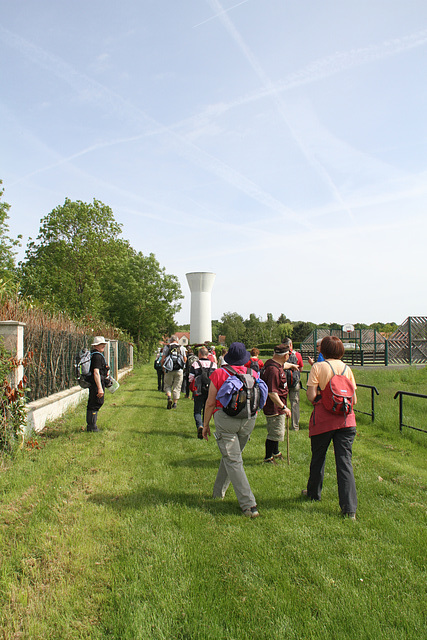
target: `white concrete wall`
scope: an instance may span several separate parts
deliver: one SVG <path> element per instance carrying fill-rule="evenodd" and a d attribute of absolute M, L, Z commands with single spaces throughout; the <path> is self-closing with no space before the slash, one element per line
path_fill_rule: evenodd
<path fill-rule="evenodd" d="M 69 409 L 78 405 L 82 400 L 87 398 L 88 393 L 88 389 L 82 389 L 79 385 L 72 388 L 52 395 L 46 398 L 31 402 L 26 405 L 27 415 L 27 429 L 39 432 L 46 426 L 46 423 L 54 420 L 60 417 Z M 133 367 L 128 367 L 119 371 L 117 379 L 119 380 L 131 371 Z M 82 419 L 85 421 L 85 414 Z"/>

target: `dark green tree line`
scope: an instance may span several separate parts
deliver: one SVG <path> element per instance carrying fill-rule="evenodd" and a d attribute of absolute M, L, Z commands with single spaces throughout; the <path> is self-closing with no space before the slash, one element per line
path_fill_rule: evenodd
<path fill-rule="evenodd" d="M 64 205 L 59 206 L 41 220 L 39 234 L 35 240 L 30 239 L 24 259 L 19 265 L 21 294 L 55 310 L 61 310 L 78 319 L 102 319 L 127 332 L 139 347 L 151 345 L 165 334 L 175 329 L 174 315 L 180 308 L 179 300 L 182 296 L 178 280 L 175 276 L 166 274 L 152 253 L 148 257 L 136 252 L 121 236 L 121 225 L 117 223 L 110 207 L 94 199 L 90 204 L 66 199 Z"/>

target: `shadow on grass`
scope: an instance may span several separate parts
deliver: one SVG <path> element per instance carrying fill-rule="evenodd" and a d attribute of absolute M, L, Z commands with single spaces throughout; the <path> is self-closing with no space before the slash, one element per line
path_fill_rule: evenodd
<path fill-rule="evenodd" d="M 211 468 L 218 469 L 220 461 L 220 458 L 214 458 L 212 457 L 208 458 L 204 458 L 192 457 L 187 459 L 176 460 L 176 459 L 168 461 L 168 463 L 171 467 L 204 468 Z"/>
<path fill-rule="evenodd" d="M 166 506 L 170 505 L 198 510 L 206 511 L 215 515 L 235 513 L 238 506 L 237 501 L 217 500 L 211 498 L 209 494 L 203 495 L 192 493 L 188 493 L 152 488 L 144 490 L 137 490 L 134 492 L 121 495 L 113 493 L 104 493 L 92 494 L 88 500 L 93 503 L 99 505 L 105 505 L 117 511 L 126 511 L 154 507 L 162 505 Z"/>
<path fill-rule="evenodd" d="M 195 433 L 178 433 L 175 431 L 164 430 L 158 429 L 154 429 L 149 431 L 144 430 L 141 432 L 147 435 L 158 435 L 163 437 L 166 436 L 170 436 L 178 438 L 191 439 L 197 439 Z M 137 430 L 134 431 L 139 433 Z"/>
<path fill-rule="evenodd" d="M 230 485 L 225 500 L 213 499 L 208 492 L 205 496 L 198 493 L 188 493 L 151 487 L 146 489 L 124 494 L 108 493 L 99 493 L 91 495 L 88 500 L 96 505 L 102 505 L 121 512 L 170 505 L 176 507 L 188 508 L 206 512 L 215 516 L 240 514 L 239 506 L 233 490 Z M 258 504 L 261 514 L 267 515 L 269 511 L 283 511 L 284 514 L 292 512 L 305 512 L 307 518 L 316 517 L 332 516 L 336 517 L 338 511 L 330 504 L 308 502 L 299 495 L 288 497 L 280 497 L 260 498 Z"/>

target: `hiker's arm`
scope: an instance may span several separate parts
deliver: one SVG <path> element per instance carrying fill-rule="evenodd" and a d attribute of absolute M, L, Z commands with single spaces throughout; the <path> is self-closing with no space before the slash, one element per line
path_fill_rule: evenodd
<path fill-rule="evenodd" d="M 211 434 L 209 424 L 211 418 L 215 409 L 216 403 L 216 398 L 217 390 L 215 386 L 211 383 L 209 387 L 209 392 L 208 397 L 206 401 L 204 413 L 204 420 L 203 431 L 202 435 L 205 440 L 208 440 L 208 438 Z"/>
<path fill-rule="evenodd" d="M 284 404 L 281 400 L 277 392 L 269 392 L 268 394 L 274 405 L 278 407 L 280 409 L 284 408 L 285 405 Z"/>
<path fill-rule="evenodd" d="M 102 387 L 100 374 L 100 370 L 96 368 L 95 368 L 93 372 L 94 380 L 98 390 L 97 397 L 101 398 L 104 394 L 104 391 Z"/>
<path fill-rule="evenodd" d="M 284 410 L 286 415 L 289 416 L 291 415 L 291 412 L 280 398 L 277 392 L 269 392 L 269 397 L 272 401 L 275 406 L 280 410 Z"/>
<path fill-rule="evenodd" d="M 315 386 L 307 386 L 307 390 L 306 395 L 307 393 L 307 398 L 309 401 L 309 402 L 313 404 L 318 394 L 317 391 L 318 388 L 317 385 Z"/>
<path fill-rule="evenodd" d="M 285 362 L 283 366 L 283 367 L 285 370 L 288 369 L 299 370 L 299 365 L 297 364 L 286 362 Z"/>

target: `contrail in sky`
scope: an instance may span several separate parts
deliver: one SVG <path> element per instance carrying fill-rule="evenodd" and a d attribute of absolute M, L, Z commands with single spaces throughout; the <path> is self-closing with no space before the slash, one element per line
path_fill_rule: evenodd
<path fill-rule="evenodd" d="M 248 61 L 257 76 L 274 100 L 277 108 L 297 145 L 308 162 L 329 187 L 333 196 L 341 205 L 353 220 L 354 218 L 353 213 L 344 201 L 337 187 L 323 165 L 317 160 L 298 136 L 292 126 L 285 112 L 285 107 L 274 84 L 270 80 L 258 61 L 241 36 L 228 16 L 224 12 L 219 0 L 208 0 L 212 7 L 217 10 L 217 14 L 223 23 L 226 29 L 239 47 Z"/>
<path fill-rule="evenodd" d="M 219 17 L 220 14 L 216 13 L 215 15 L 193 26 L 193 28 L 199 27 L 200 26 L 206 23 Z M 243 0 L 237 4 L 233 5 L 233 6 L 226 10 L 224 10 L 220 13 L 226 13 L 245 3 L 249 2 L 249 0 Z"/>
<path fill-rule="evenodd" d="M 168 136 L 170 144 L 175 144 L 177 152 L 188 160 L 210 172 L 264 206 L 281 215 L 286 220 L 291 220 L 299 226 L 311 229 L 311 224 L 302 219 L 297 213 L 272 196 L 253 181 L 196 145 L 189 138 L 160 123 L 146 113 L 100 83 L 77 71 L 73 67 L 57 56 L 46 51 L 0 26 L 0 36 L 11 46 L 17 49 L 33 62 L 53 73 L 73 88 L 82 99 L 86 99 L 90 102 L 96 102 L 104 108 L 107 104 L 111 110 L 121 117 L 132 121 L 140 129 L 144 126 L 145 130 L 139 137 L 146 137 L 154 132 Z M 115 143 L 105 143 L 101 142 L 74 154 L 67 159 L 61 158 L 47 169 L 52 168 L 95 149 L 110 146 Z M 33 173 L 41 173 L 40 169 Z"/>

